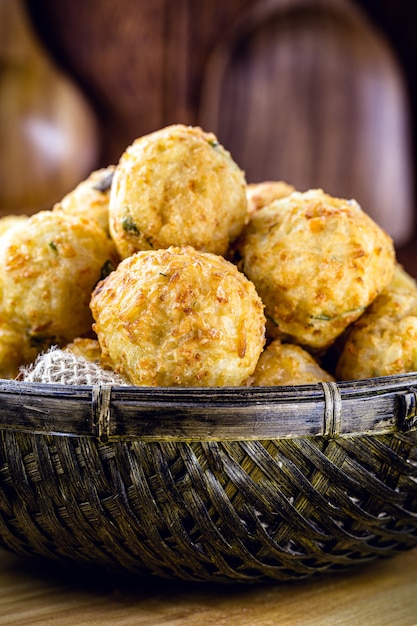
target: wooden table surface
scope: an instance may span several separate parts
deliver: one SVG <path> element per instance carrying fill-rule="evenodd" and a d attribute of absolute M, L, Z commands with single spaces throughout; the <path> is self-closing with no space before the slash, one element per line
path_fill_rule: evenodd
<path fill-rule="evenodd" d="M 374 562 L 351 570 L 347 573 L 323 577 L 299 583 L 284 584 L 280 583 L 257 586 L 220 586 L 153 580 L 122 580 L 109 577 L 94 578 L 80 571 L 49 564 L 40 568 L 39 564 L 0 550 L 0 624 L 7 626 L 107 626 L 282 626 L 338 626 L 342 625 L 367 626 L 417 626 L 417 549 L 387 560 Z"/>

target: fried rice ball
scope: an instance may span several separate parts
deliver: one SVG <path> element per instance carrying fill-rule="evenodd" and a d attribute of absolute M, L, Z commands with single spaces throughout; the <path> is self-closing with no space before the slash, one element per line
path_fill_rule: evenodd
<path fill-rule="evenodd" d="M 279 339 L 275 339 L 267 347 L 261 355 L 250 382 L 251 386 L 274 386 L 291 385 L 314 384 L 323 381 L 334 381 L 334 377 L 323 369 L 315 359 L 306 350 L 299 346 L 292 344 L 288 344 L 282 343 Z"/>
<path fill-rule="evenodd" d="M 133 384 L 143 386 L 241 386 L 253 372 L 264 344 L 265 322 L 262 303 L 253 285 L 234 265 L 218 255 L 197 251 L 189 246 L 149 251 L 141 251 L 122 261 L 116 270 L 97 286 L 92 296 L 91 307 L 95 321 L 94 327 L 104 356 L 112 364 L 115 371 L 127 377 Z"/>
<path fill-rule="evenodd" d="M 199 250 L 225 255 L 231 242 L 239 235 L 245 223 L 247 215 L 246 183 L 244 174 L 212 133 L 204 132 L 200 127 L 173 125 L 139 138 L 127 148 L 116 168 L 110 198 L 110 232 L 123 259 L 136 251 L 190 245 Z"/>
<path fill-rule="evenodd" d="M 294 186 L 283 181 L 264 181 L 260 183 L 251 183 L 247 185 L 246 193 L 248 205 L 248 213 L 251 217 L 255 212 L 274 201 L 288 196 L 295 191 Z"/>
<path fill-rule="evenodd" d="M 402 267 L 398 265 L 393 281 L 377 298 L 368 309 L 353 325 L 347 337 L 336 367 L 336 377 L 343 380 L 363 379 L 374 377 L 400 374 L 417 370 L 417 286 L 414 280 L 404 271 Z"/>
<path fill-rule="evenodd" d="M 2 236 L 0 251 L 0 315 L 18 331 L 22 333 L 41 350 L 52 344 L 62 345 L 91 331 L 92 319 L 89 304 L 91 293 L 97 282 L 115 266 L 115 250 L 112 242 L 95 221 L 51 211 L 43 211 L 33 215 L 19 226 L 15 226 Z"/>
<path fill-rule="evenodd" d="M 60 211 L 85 218 L 93 218 L 98 222 L 105 232 L 109 233 L 109 201 L 110 193 L 115 167 L 113 164 L 105 168 L 100 169 L 91 173 L 89 177 L 78 185 L 70 192 L 58 203 L 53 208 L 54 211 Z"/>
<path fill-rule="evenodd" d="M 64 347 L 64 351 L 70 351 L 74 356 L 82 358 L 98 365 L 102 368 L 108 370 L 113 370 L 112 364 L 108 362 L 103 354 L 99 343 L 96 338 L 84 337 L 78 337 Z"/>
<path fill-rule="evenodd" d="M 354 322 L 392 279 L 395 265 L 395 254 L 392 240 L 361 208 L 356 201 L 335 198 L 318 189 L 302 193 L 296 192 L 261 209 L 254 214 L 236 245 L 239 257 L 238 266 L 253 282 L 264 303 L 269 332 L 272 337 L 278 337 L 319 352 L 326 350 L 350 323 Z"/>
<path fill-rule="evenodd" d="M 74 355 L 78 357 L 82 357 L 88 361 L 97 363 L 101 363 L 101 351 L 100 346 L 98 340 L 86 337 L 77 337 L 73 341 L 69 343 L 65 346 L 65 350 L 71 351 Z"/>

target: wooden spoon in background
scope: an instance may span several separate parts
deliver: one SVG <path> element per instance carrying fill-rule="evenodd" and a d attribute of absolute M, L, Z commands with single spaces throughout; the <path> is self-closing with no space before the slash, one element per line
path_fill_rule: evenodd
<path fill-rule="evenodd" d="M 200 124 L 216 133 L 246 173 L 249 182 L 280 179 L 292 184 L 301 191 L 319 186 L 334 196 L 355 199 L 393 238 L 397 246 L 407 244 L 414 232 L 414 194 L 412 174 L 411 123 L 408 98 L 403 74 L 386 40 L 358 8 L 347 0 L 268 0 L 256 4 L 241 15 L 228 37 L 221 40 L 209 59 L 204 79 Z"/>
<path fill-rule="evenodd" d="M 57 69 L 41 46 L 32 29 L 22 0 L 0 0 L 0 215 L 23 212 L 28 214 L 51 207 L 53 203 L 59 200 L 95 168 L 98 152 L 98 135 L 94 114 L 77 87 Z"/>

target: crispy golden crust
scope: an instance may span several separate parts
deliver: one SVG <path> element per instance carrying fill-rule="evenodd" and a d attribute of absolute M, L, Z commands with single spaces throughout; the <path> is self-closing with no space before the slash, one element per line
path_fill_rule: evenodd
<path fill-rule="evenodd" d="M 98 285 L 92 296 L 91 307 L 95 321 L 94 327 L 104 355 L 118 372 L 128 377 L 133 384 L 145 386 L 235 386 L 243 384 L 253 372 L 264 344 L 265 322 L 262 303 L 252 283 L 224 258 L 210 253 L 198 252 L 191 247 L 171 248 L 164 250 L 139 252 L 120 263 L 116 271 Z"/>
<path fill-rule="evenodd" d="M 116 169 L 110 199 L 110 232 L 122 257 L 127 257 L 139 250 L 166 248 L 170 246 L 192 245 L 196 249 L 225 255 L 230 242 L 239 235 L 245 223 L 247 211 L 245 176 L 213 134 L 204 132 L 199 128 L 180 125 L 173 125 L 137 139 L 123 154 Z"/>
<path fill-rule="evenodd" d="M 333 198 L 319 189 L 303 193 L 296 192 L 257 211 L 245 229 L 236 246 L 241 259 L 238 266 L 254 283 L 264 303 L 270 334 L 316 350 L 324 350 L 356 319 L 392 279 L 395 263 L 395 255 L 392 240 L 364 213 L 356 202 Z"/>
<path fill-rule="evenodd" d="M 294 186 L 283 181 L 264 181 L 260 183 L 252 183 L 247 185 L 246 193 L 248 205 L 248 212 L 250 218 L 255 212 L 274 201 L 288 196 L 295 191 Z"/>
<path fill-rule="evenodd" d="M 417 286 L 415 281 L 398 265 L 393 281 L 378 297 L 364 314 L 354 324 L 348 335 L 336 367 L 336 376 L 342 380 L 359 379 L 399 374 L 417 370 Z"/>
<path fill-rule="evenodd" d="M 70 351 L 77 356 L 82 357 L 89 361 L 97 363 L 101 363 L 101 351 L 99 343 L 97 339 L 85 338 L 77 337 L 71 342 L 65 346 L 65 350 L 69 350 Z"/>
<path fill-rule="evenodd" d="M 105 232 L 109 233 L 109 202 L 110 192 L 115 166 L 111 165 L 106 168 L 99 169 L 91 173 L 89 177 L 78 185 L 70 192 L 58 203 L 54 207 L 53 211 L 60 211 L 88 219 L 92 218 L 96 220 Z"/>
<path fill-rule="evenodd" d="M 250 382 L 251 386 L 275 386 L 309 384 L 314 384 L 321 381 L 333 381 L 334 379 L 330 374 L 320 367 L 319 363 L 305 350 L 299 346 L 291 344 L 284 344 L 278 339 L 274 339 L 265 349 L 261 355 Z"/>
<path fill-rule="evenodd" d="M 82 357 L 88 361 L 98 364 L 102 368 L 108 370 L 113 370 L 113 366 L 103 354 L 99 343 L 97 339 L 85 337 L 78 337 L 64 347 L 65 351 L 69 351 L 78 357 Z"/>
<path fill-rule="evenodd" d="M 3 235 L 0 250 L 0 290 L 2 294 L 0 312 L 14 328 L 28 337 L 33 345 L 37 344 L 41 350 L 53 343 L 61 345 L 91 330 L 92 319 L 89 304 L 92 290 L 108 268 L 109 263 L 115 263 L 115 252 L 113 244 L 96 222 L 51 211 L 44 211 L 32 216 L 20 226 L 15 226 Z"/>

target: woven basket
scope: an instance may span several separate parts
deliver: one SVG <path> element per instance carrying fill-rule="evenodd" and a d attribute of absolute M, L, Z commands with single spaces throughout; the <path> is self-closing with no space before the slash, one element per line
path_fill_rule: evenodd
<path fill-rule="evenodd" d="M 274 388 L 181 389 L 92 386 L 71 387 L 0 381 L 0 538 L 3 546 L 23 555 L 42 556 L 123 573 L 202 581 L 245 582 L 268 580 L 288 581 L 337 570 L 417 546 L 417 373 L 366 381 Z"/>

